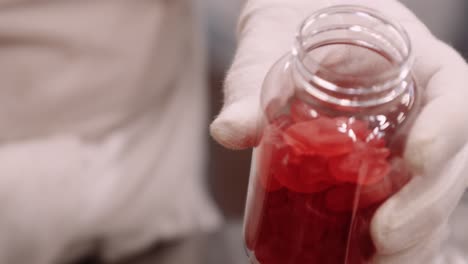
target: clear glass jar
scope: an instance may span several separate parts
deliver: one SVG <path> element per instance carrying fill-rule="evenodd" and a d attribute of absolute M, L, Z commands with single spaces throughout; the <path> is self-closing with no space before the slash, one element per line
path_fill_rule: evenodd
<path fill-rule="evenodd" d="M 410 41 L 403 28 L 374 10 L 356 6 L 336 6 L 316 12 L 303 22 L 297 35 L 293 51 L 283 57 L 274 65 L 265 79 L 261 100 L 263 118 L 260 144 L 254 150 L 246 208 L 244 232 L 246 246 L 252 263 L 270 264 L 341 263 L 367 263 L 375 253 L 369 229 L 372 216 L 381 204 L 410 180 L 411 176 L 402 159 L 407 133 L 418 110 L 418 92 L 411 74 L 412 59 Z"/>

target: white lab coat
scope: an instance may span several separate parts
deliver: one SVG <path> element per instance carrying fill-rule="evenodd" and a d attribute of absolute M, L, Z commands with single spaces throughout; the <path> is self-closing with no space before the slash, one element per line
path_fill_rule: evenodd
<path fill-rule="evenodd" d="M 172 0 L 0 0 L 0 264 L 46 264 L 57 263 L 96 250 L 106 258 L 112 259 L 134 253 L 160 240 L 181 236 L 193 231 L 213 229 L 219 222 L 219 217 L 206 193 L 203 179 L 207 128 L 207 99 L 204 87 L 204 67 L 196 19 L 192 12 L 191 1 Z"/>

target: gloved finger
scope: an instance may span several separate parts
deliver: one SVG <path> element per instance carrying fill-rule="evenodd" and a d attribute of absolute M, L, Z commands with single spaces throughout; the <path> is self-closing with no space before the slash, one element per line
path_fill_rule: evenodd
<path fill-rule="evenodd" d="M 465 144 L 464 148 L 451 160 L 441 168 L 423 176 L 417 176 L 410 181 L 403 189 L 383 204 L 377 211 L 371 223 L 371 233 L 373 240 L 378 252 L 385 255 L 393 254 L 397 254 L 410 248 L 425 240 L 433 231 L 435 227 L 442 226 L 456 207 L 466 188 L 467 183 L 466 174 L 468 171 L 468 144 Z M 435 173 L 437 177 L 431 175 Z"/>
<path fill-rule="evenodd" d="M 427 84 L 423 89 L 425 102 L 423 108 L 416 121 L 409 135 L 407 149 L 405 157 L 410 166 L 418 172 L 424 175 L 441 167 L 447 160 L 455 155 L 468 140 L 468 115 L 466 115 L 466 104 L 465 99 L 468 95 L 468 91 L 467 87 L 468 81 L 468 66 L 461 56 L 456 53 L 453 49 L 438 41 L 434 41 L 438 47 L 434 50 L 439 54 L 432 56 L 439 60 L 439 65 L 436 72 L 427 80 Z M 427 65 L 431 63 L 424 63 Z"/>
<path fill-rule="evenodd" d="M 259 100 L 260 92 L 264 78 L 268 70 L 280 56 L 289 50 L 300 22 L 309 14 L 319 9 L 333 5 L 342 4 L 356 4 L 387 11 L 385 13 L 401 20 L 412 21 L 416 20 L 415 16 L 398 1 L 386 1 L 383 9 L 381 4 L 374 1 L 364 0 L 333 1 L 329 0 L 318 1 L 298 0 L 293 1 L 273 0 L 252 0 L 247 2 L 239 24 L 239 35 L 240 43 L 232 66 L 227 76 L 225 84 L 225 99 L 224 106 L 220 114 L 212 124 L 210 128 L 212 136 L 220 143 L 228 148 L 241 149 L 255 145 L 257 123 L 259 112 Z"/>
<path fill-rule="evenodd" d="M 465 113 L 466 106 L 464 100 L 468 95 L 468 91 L 465 86 L 468 82 L 468 67 L 466 63 L 456 51 L 441 42 L 434 39 L 430 39 L 426 37 L 416 41 L 415 49 L 420 49 L 415 67 L 416 77 L 423 81 L 425 85 L 419 90 L 423 92 L 425 102 L 422 110 L 409 134 L 405 155 L 405 160 L 415 174 L 420 176 L 415 178 L 400 192 L 387 201 L 377 212 L 373 220 L 372 229 L 373 238 L 379 251 L 388 253 L 401 251 L 412 246 L 422 238 L 428 235 L 434 227 L 439 225 L 447 219 L 457 204 L 467 185 L 467 174 L 468 168 L 465 164 L 468 160 L 468 117 Z M 422 47 L 425 40 L 427 48 Z M 432 56 L 428 53 L 436 51 Z"/>
<path fill-rule="evenodd" d="M 228 72 L 225 82 L 224 97 L 224 105 L 220 114 L 211 125 L 211 134 L 217 141 L 228 148 L 239 149 L 252 147 L 255 143 L 257 123 L 259 111 L 260 93 L 263 81 L 268 71 L 277 59 L 282 55 L 289 51 L 297 26 L 302 18 L 298 16 L 294 9 L 284 8 L 274 6 L 266 9 L 251 9 L 247 7 L 239 26 L 239 46 L 233 64 Z"/>
<path fill-rule="evenodd" d="M 257 127 L 259 110 L 259 98 L 256 96 L 250 96 L 238 101 L 227 104 L 224 106 L 219 115 L 210 126 L 210 133 L 215 140 L 226 148 L 235 149 L 242 149 L 251 147 L 256 145 L 257 141 Z"/>
<path fill-rule="evenodd" d="M 382 254 L 378 254 L 374 256 L 371 262 L 374 264 L 412 264 L 416 263 L 433 264 L 442 264 L 439 259 L 441 245 L 443 241 L 447 238 L 448 230 L 447 226 L 445 224 L 439 228 L 435 230 L 424 239 L 421 243 L 414 246 L 403 251 L 388 255 Z M 443 264 L 450 264 L 444 262 Z"/>

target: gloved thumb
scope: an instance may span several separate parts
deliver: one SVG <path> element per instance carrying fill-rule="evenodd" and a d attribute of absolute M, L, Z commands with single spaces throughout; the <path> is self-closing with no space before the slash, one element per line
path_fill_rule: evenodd
<path fill-rule="evenodd" d="M 224 147 L 232 149 L 242 149 L 251 147 L 257 144 L 257 124 L 259 108 L 259 99 L 257 96 L 253 95 L 248 97 L 244 98 L 225 104 L 218 117 L 213 122 L 210 127 L 210 131 L 213 138 Z"/>
<path fill-rule="evenodd" d="M 226 147 L 233 149 L 242 149 L 256 146 L 258 139 L 258 126 L 261 114 L 260 101 L 261 88 L 268 71 L 281 56 L 288 52 L 292 45 L 297 26 L 301 20 L 296 11 L 285 8 L 257 8 L 247 5 L 242 14 L 239 25 L 239 44 L 234 61 L 226 77 L 224 89 L 224 105 L 219 115 L 210 126 L 210 132 L 214 139 Z M 292 17 L 297 19 L 286 19 Z"/>

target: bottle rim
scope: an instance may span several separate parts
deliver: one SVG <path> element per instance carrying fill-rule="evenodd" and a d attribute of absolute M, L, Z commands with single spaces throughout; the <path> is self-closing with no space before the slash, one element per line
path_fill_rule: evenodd
<path fill-rule="evenodd" d="M 367 102 L 355 102 L 352 100 L 336 100 L 338 104 L 345 106 L 360 106 L 377 105 L 390 101 L 400 94 L 406 89 L 408 85 L 405 81 L 411 73 L 411 69 L 413 64 L 412 47 L 409 35 L 406 31 L 400 24 L 393 21 L 378 11 L 370 8 L 356 5 L 337 5 L 317 11 L 309 16 L 301 23 L 297 32 L 292 52 L 295 68 L 301 76 L 307 83 L 311 82 L 318 85 L 324 89 L 325 93 L 329 92 L 346 95 L 368 95 L 377 94 L 394 90 L 385 98 L 381 98 Z M 334 25 L 328 27 L 315 29 L 310 31 L 322 19 L 340 14 L 349 15 L 356 15 L 367 20 L 376 22 L 387 27 L 397 34 L 400 39 L 403 50 L 399 52 L 401 57 L 390 69 L 376 75 L 376 79 L 381 80 L 370 87 L 342 87 L 311 71 L 304 65 L 303 60 L 308 52 L 307 48 L 305 44 L 306 39 L 323 33 L 332 30 L 341 29 L 353 31 L 360 31 L 370 35 L 369 29 L 360 25 L 350 24 L 344 24 L 340 26 Z M 309 57 L 307 62 L 312 64 L 314 68 L 319 70 L 325 76 L 337 76 L 339 74 L 330 70 L 319 62 Z M 312 87 L 305 87 L 306 90 L 320 96 L 325 97 L 330 101 L 330 97 L 315 89 L 311 91 Z"/>

